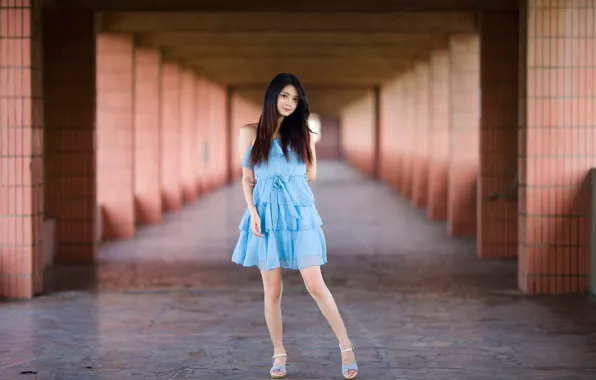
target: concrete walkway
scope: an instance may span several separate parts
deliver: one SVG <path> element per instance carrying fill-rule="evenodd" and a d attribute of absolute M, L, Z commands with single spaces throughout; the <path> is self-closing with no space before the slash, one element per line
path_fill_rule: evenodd
<path fill-rule="evenodd" d="M 365 179 L 340 162 L 321 162 L 320 179 L 313 185 L 328 242 L 330 260 L 323 272 L 346 320 L 362 371 L 358 379 L 549 380 L 596 379 L 596 302 L 585 296 L 526 298 L 515 291 L 516 278 L 515 261 L 497 262 L 475 258 L 475 241 L 447 237 L 444 224 L 425 221 L 424 214 L 385 186 Z M 0 379 L 108 379 L 267 379 L 272 351 L 264 319 L 259 271 L 239 267 L 229 262 L 238 234 L 237 225 L 245 204 L 238 183 L 206 196 L 181 211 L 168 215 L 163 225 L 142 228 L 134 240 L 104 244 L 97 267 L 57 267 L 46 279 L 54 293 L 26 302 L 0 304 Z M 284 313 L 289 379 L 341 379 L 339 350 L 332 333 L 295 272 L 285 272 Z"/>

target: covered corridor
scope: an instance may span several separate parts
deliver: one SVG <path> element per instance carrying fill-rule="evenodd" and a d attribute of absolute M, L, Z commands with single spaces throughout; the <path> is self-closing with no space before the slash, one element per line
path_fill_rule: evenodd
<path fill-rule="evenodd" d="M 280 71 L 295 72 L 305 84 L 313 112 L 320 117 L 323 133 L 317 149 L 321 158 L 343 159 L 368 177 L 378 180 L 426 211 L 428 220 L 443 221 L 449 235 L 475 238 L 478 259 L 508 259 L 517 261 L 517 288 L 528 294 L 587 293 L 596 286 L 596 260 L 592 260 L 591 171 L 594 165 L 594 130 L 595 0 L 543 1 L 418 1 L 414 3 L 352 5 L 339 2 L 302 1 L 291 6 L 269 2 L 249 5 L 241 0 L 223 3 L 176 1 L 148 2 L 5 0 L 0 3 L 2 58 L 0 70 L 1 122 L 0 296 L 4 298 L 30 298 L 44 293 L 44 271 L 53 264 L 95 263 L 100 242 L 133 238 L 140 226 L 159 223 L 168 214 L 238 178 L 236 139 L 239 126 L 257 120 L 261 98 L 268 81 Z"/>
<path fill-rule="evenodd" d="M 359 2 L 307 0 L 297 2 L 157 0 L 0 0 L 0 378 L 91 379 L 261 378 L 271 361 L 258 273 L 231 265 L 230 259 L 244 202 L 238 182 L 240 171 L 236 149 L 239 126 L 258 120 L 264 90 L 275 73 L 292 72 L 302 79 L 308 94 L 314 121 L 321 122 L 321 140 L 316 143 L 322 173 L 313 184 L 331 255 L 324 272 L 353 332 L 363 379 L 594 379 L 596 263 L 596 173 L 596 0 L 436 0 Z M 307 378 L 320 378 L 321 370 L 339 376 L 339 356 L 329 333 L 295 273 L 287 273 L 286 294 L 293 299 L 285 305 L 291 370 Z"/>
<path fill-rule="evenodd" d="M 583 297 L 527 298 L 514 291 L 516 282 L 515 262 L 478 261 L 472 239 L 448 237 L 443 223 L 429 223 L 423 213 L 411 206 L 406 199 L 339 162 L 322 162 L 321 177 L 315 189 L 329 242 L 329 260 L 323 271 L 349 327 L 357 350 L 362 379 L 397 379 L 520 380 L 593 379 L 596 372 L 593 359 L 596 348 L 596 305 Z M 179 213 L 168 215 L 162 225 L 142 227 L 134 240 L 106 244 L 100 249 L 97 267 L 56 267 L 53 275 L 45 280 L 55 293 L 24 303 L 14 303 L 2 307 L 0 336 L 9 349 L 0 350 L 0 378 L 19 380 L 36 379 L 262 379 L 269 368 L 270 341 L 262 316 L 262 284 L 257 270 L 246 270 L 228 262 L 237 234 L 238 215 L 244 207 L 238 183 L 196 201 Z M 340 378 L 340 362 L 334 338 L 297 273 L 285 272 L 284 309 L 286 347 L 288 351 L 290 378 Z M 18 375 L 27 370 L 37 371 L 37 375 Z M 353 209 L 344 206 L 355 200 Z"/>

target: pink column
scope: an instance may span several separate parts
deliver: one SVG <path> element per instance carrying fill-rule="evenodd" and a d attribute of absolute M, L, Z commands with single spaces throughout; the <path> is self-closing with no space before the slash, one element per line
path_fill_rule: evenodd
<path fill-rule="evenodd" d="M 0 187 L 0 298 L 29 298 L 42 290 L 43 282 L 42 269 L 43 179 L 43 103 L 41 87 L 41 72 L 39 31 L 40 27 L 40 16 L 37 2 L 15 0 L 0 2 Z"/>
<path fill-rule="evenodd" d="M 161 58 L 157 50 L 144 47 L 136 47 L 134 64 L 135 76 L 134 109 L 134 195 L 136 222 L 144 224 L 151 224 L 161 222 L 162 216 L 160 149 L 160 135 L 161 131 L 160 102 Z"/>
<path fill-rule="evenodd" d="M 402 115 L 403 124 L 401 129 L 403 157 L 401 161 L 401 192 L 407 199 L 412 199 L 413 193 L 413 183 L 414 174 L 413 170 L 414 166 L 413 162 L 415 137 L 416 119 L 416 100 L 414 95 L 416 87 L 415 74 L 414 70 L 410 70 L 403 75 L 403 87 L 402 91 L 403 107 L 403 117 Z"/>
<path fill-rule="evenodd" d="M 196 144 L 195 113 L 199 111 L 196 108 L 196 89 L 194 72 L 189 69 L 183 69 L 181 73 L 179 86 L 180 90 L 180 97 L 179 101 L 180 109 L 180 147 L 179 151 L 180 157 L 180 182 L 182 194 L 184 202 L 190 202 L 196 198 L 197 192 L 195 181 Z"/>
<path fill-rule="evenodd" d="M 195 187 L 198 194 L 206 191 L 205 181 L 206 169 L 205 144 L 206 129 L 205 116 L 207 111 L 204 103 L 205 95 L 205 79 L 195 75 L 195 110 L 194 117 L 195 141 L 197 154 L 194 166 L 195 172 Z"/>
<path fill-rule="evenodd" d="M 161 104 L 161 134 L 160 139 L 161 147 L 161 183 L 163 206 L 164 210 L 168 211 L 180 209 L 182 203 L 180 185 L 180 156 L 179 152 L 180 146 L 180 120 L 179 91 L 180 69 L 177 63 L 169 61 L 162 63 Z"/>
<path fill-rule="evenodd" d="M 445 220 L 447 216 L 449 157 L 449 132 L 450 128 L 449 107 L 449 51 L 445 49 L 439 49 L 432 52 L 430 63 L 431 115 L 429 141 L 429 157 L 428 198 L 427 217 L 432 220 Z"/>
<path fill-rule="evenodd" d="M 428 169 L 429 165 L 428 161 L 429 153 L 429 127 L 430 115 L 432 111 L 429 104 L 430 100 L 430 95 L 429 66 L 428 62 L 419 62 L 415 68 L 415 89 L 413 95 L 415 102 L 415 117 L 416 123 L 414 131 L 413 129 L 414 141 L 413 148 L 414 152 L 413 159 L 413 178 L 412 201 L 415 206 L 422 208 L 427 206 L 428 198 Z"/>
<path fill-rule="evenodd" d="M 134 235 L 135 225 L 133 190 L 133 99 L 134 81 L 133 77 L 134 45 L 132 36 L 127 34 L 113 34 L 107 33 L 97 35 L 97 170 L 98 201 L 101 207 L 103 234 L 105 238 L 126 238 Z"/>
<path fill-rule="evenodd" d="M 553 2 L 529 0 L 527 12 L 527 33 L 522 39 L 527 47 L 527 67 L 522 71 L 527 90 L 525 127 L 520 131 L 519 267 L 519 286 L 525 292 L 531 294 L 553 294 L 586 292 L 589 286 L 591 241 L 590 232 L 592 188 L 589 183 L 589 173 L 596 165 L 596 135 L 594 128 L 596 121 L 596 0 Z"/>
<path fill-rule="evenodd" d="M 97 242 L 100 238 L 97 227 L 98 218 L 97 205 L 97 168 L 95 139 L 96 135 L 96 41 L 93 12 L 86 10 L 62 9 L 51 7 L 44 10 L 43 29 L 44 58 L 45 170 L 45 218 L 55 222 L 55 261 L 71 263 L 93 263 L 97 250 Z M 53 238 L 48 235 L 44 245 L 52 244 Z"/>
<path fill-rule="evenodd" d="M 476 234 L 477 224 L 476 212 L 477 208 L 477 181 L 479 166 L 479 118 L 480 114 L 479 99 L 479 38 L 477 34 L 462 34 L 452 36 L 450 42 L 451 57 L 450 62 L 450 126 L 451 130 L 450 139 L 448 209 L 448 232 L 452 235 L 465 235 L 472 236 Z"/>
<path fill-rule="evenodd" d="M 478 255 L 482 257 L 501 258 L 516 257 L 519 243 L 517 234 L 518 230 L 517 216 L 518 212 L 517 189 L 513 182 L 517 178 L 518 144 L 518 121 L 519 21 L 518 12 L 506 13 L 492 13 L 488 12 L 481 15 L 480 33 L 481 37 L 481 63 L 482 111 L 480 131 L 479 219 L 480 225 L 478 239 Z M 490 199 L 494 193 L 509 194 L 515 197 L 504 198 L 500 196 L 496 199 Z"/>

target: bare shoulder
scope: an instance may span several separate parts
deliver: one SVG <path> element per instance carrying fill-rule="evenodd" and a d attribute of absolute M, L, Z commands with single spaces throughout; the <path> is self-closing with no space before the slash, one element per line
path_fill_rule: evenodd
<path fill-rule="evenodd" d="M 240 148 L 244 150 L 251 146 L 254 142 L 255 138 L 256 138 L 257 124 L 246 124 L 240 128 L 239 138 L 239 142 Z"/>
<path fill-rule="evenodd" d="M 252 124 L 247 124 L 243 126 L 240 128 L 240 132 L 241 134 L 250 135 L 256 135 L 257 127 L 258 124 L 256 123 L 250 123 Z"/>

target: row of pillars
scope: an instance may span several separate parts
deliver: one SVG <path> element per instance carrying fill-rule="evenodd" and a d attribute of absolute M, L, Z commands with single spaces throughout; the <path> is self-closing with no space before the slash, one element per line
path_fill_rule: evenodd
<path fill-rule="evenodd" d="M 236 134 L 230 128 L 258 120 L 259 108 L 228 89 L 203 77 L 177 62 L 165 59 L 157 50 L 136 45 L 131 35 L 103 33 L 95 34 L 93 11 L 61 9 L 42 9 L 38 1 L 13 0 L 0 2 L 2 56 L 0 60 L 0 213 L 0 297 L 27 298 L 43 291 L 44 243 L 55 239 L 55 263 L 91 263 L 95 260 L 100 240 L 132 238 L 138 225 L 160 223 L 165 212 L 176 210 L 206 192 L 222 185 L 239 175 L 240 166 L 232 164 Z M 49 220 L 55 223 L 53 239 L 43 235 Z"/>
<path fill-rule="evenodd" d="M 587 173 L 596 163 L 595 126 L 596 0 L 553 2 L 532 0 L 522 7 L 522 13 L 481 14 L 479 34 L 451 36 L 449 44 L 391 83 L 384 83 L 373 98 L 378 99 L 376 133 L 365 133 L 366 121 L 348 109 L 342 121 L 342 139 L 346 157 L 356 165 L 377 160 L 372 170 L 426 211 L 431 219 L 445 219 L 452 235 L 477 235 L 481 257 L 518 257 L 519 287 L 529 294 L 587 291 L 590 270 L 589 253 L 590 190 L 586 183 Z M 106 236 L 130 236 L 137 222 L 159 220 L 159 213 L 197 195 L 203 189 L 226 180 L 232 136 L 227 127 L 255 119 L 251 105 L 243 106 L 244 111 L 232 112 L 234 100 L 224 90 L 175 64 L 158 60 L 153 52 L 136 47 L 129 36 L 104 36 L 97 40 L 93 28 L 93 13 L 80 11 L 41 12 L 34 0 L 0 1 L 2 55 L 0 59 L 0 165 L 0 297 L 29 297 L 43 289 L 42 231 L 45 216 L 57 219 L 58 261 L 91 262 L 97 250 L 98 199 Z M 518 199 L 490 198 L 494 192 L 506 194 L 516 176 Z M 355 144 L 355 134 L 373 136 L 368 149 L 363 138 Z M 214 122 L 222 129 L 208 133 L 203 124 Z M 189 166 L 192 159 L 200 160 L 203 172 Z M 191 112 L 188 103 L 212 112 Z M 147 145 L 160 148 L 158 156 L 143 148 Z M 183 132 L 186 138 L 173 142 L 173 136 Z M 216 151 L 224 156 L 211 160 Z"/>
<path fill-rule="evenodd" d="M 528 1 L 518 13 L 480 13 L 478 33 L 450 36 L 448 43 L 391 82 L 383 84 L 377 91 L 378 107 L 375 118 L 364 121 L 371 131 L 376 127 L 378 134 L 358 131 L 356 123 L 363 111 L 375 115 L 375 94 L 352 105 L 343 115 L 347 159 L 367 173 L 376 175 L 409 199 L 414 206 L 425 209 L 428 219 L 446 221 L 447 231 L 454 236 L 476 236 L 479 257 L 497 259 L 518 258 L 518 287 L 527 294 L 552 294 L 588 291 L 590 274 L 590 213 L 591 191 L 588 181 L 589 172 L 596 164 L 596 44 L 596 0 L 562 2 Z M 368 150 L 356 143 L 368 140 Z"/>
<path fill-rule="evenodd" d="M 195 200 L 198 194 L 224 184 L 228 179 L 228 98 L 226 89 L 199 76 L 191 69 L 182 67 L 176 62 L 161 60 L 159 52 L 154 49 L 135 46 L 132 36 L 123 34 L 98 34 L 97 39 L 97 201 L 101 208 L 104 239 L 133 237 L 136 223 L 148 224 L 161 222 L 162 211 L 178 210 L 185 203 Z"/>

